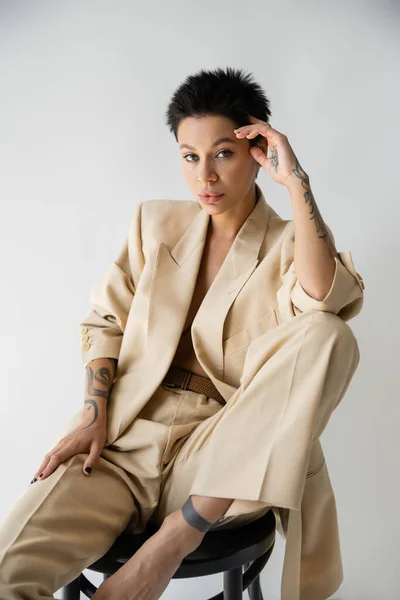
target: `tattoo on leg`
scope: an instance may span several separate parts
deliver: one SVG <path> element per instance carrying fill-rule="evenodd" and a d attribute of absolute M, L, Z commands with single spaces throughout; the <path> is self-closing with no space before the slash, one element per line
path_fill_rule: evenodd
<path fill-rule="evenodd" d="M 193 505 L 190 495 L 187 500 L 181 509 L 184 518 L 189 525 L 201 532 L 206 532 L 211 528 L 213 524 L 202 517 L 197 511 Z"/>
<path fill-rule="evenodd" d="M 319 238 L 325 238 L 328 245 L 328 251 L 331 257 L 337 256 L 337 253 L 325 224 L 320 213 L 311 189 L 309 179 L 297 160 L 296 166 L 293 170 L 294 174 L 301 180 L 302 187 L 306 190 L 304 194 L 304 200 L 306 204 L 310 204 L 310 214 L 313 215 L 309 218 L 315 220 L 316 230 Z M 321 235 L 318 233 L 322 232 Z"/>

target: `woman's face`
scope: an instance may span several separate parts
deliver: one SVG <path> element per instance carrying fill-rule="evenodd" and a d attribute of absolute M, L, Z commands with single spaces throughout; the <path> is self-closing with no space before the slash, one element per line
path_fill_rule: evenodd
<path fill-rule="evenodd" d="M 226 117 L 212 115 L 199 117 L 187 117 L 180 122 L 177 133 L 179 147 L 182 158 L 183 174 L 192 192 L 202 208 L 214 214 L 224 212 L 235 207 L 254 204 L 255 178 L 259 164 L 249 152 L 250 144 L 247 138 L 237 139 L 233 130 L 239 126 Z M 224 194 L 216 204 L 208 204 L 198 195 L 207 191 Z"/>

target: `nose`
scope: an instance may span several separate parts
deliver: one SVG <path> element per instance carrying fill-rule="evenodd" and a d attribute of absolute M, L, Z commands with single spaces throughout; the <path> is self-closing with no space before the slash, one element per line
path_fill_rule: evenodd
<path fill-rule="evenodd" d="M 197 167 L 196 169 L 198 182 L 204 185 L 205 183 L 215 181 L 218 179 L 217 175 L 215 172 L 215 165 L 212 160 L 201 160 L 197 161 Z"/>
<path fill-rule="evenodd" d="M 212 182 L 216 181 L 218 177 L 217 176 L 211 169 L 206 167 L 203 167 L 199 169 L 199 171 L 197 177 L 198 182 L 204 184 L 207 182 Z"/>

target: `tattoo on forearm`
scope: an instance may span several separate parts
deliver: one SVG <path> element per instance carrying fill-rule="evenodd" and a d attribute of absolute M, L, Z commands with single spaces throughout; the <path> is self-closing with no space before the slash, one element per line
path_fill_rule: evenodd
<path fill-rule="evenodd" d="M 88 391 L 89 395 L 94 396 L 98 396 L 102 397 L 107 398 L 109 393 L 112 382 L 112 377 L 110 369 L 106 367 L 102 367 L 97 370 L 95 375 L 92 368 L 88 364 L 87 368 L 88 374 Z M 94 380 L 107 388 L 106 390 L 102 390 L 94 386 Z"/>
<path fill-rule="evenodd" d="M 108 359 L 112 364 L 112 369 L 103 366 L 98 369 L 95 374 L 90 364 L 86 368 L 88 377 L 87 378 L 87 392 L 89 396 L 101 397 L 107 399 L 113 382 L 113 377 L 112 373 L 115 373 L 116 364 L 118 359 L 110 358 Z M 89 398 L 83 403 L 88 405 L 87 412 L 93 407 L 94 411 L 93 419 L 91 423 L 80 429 L 85 429 L 91 426 L 95 422 L 97 421 L 99 414 L 99 409 L 98 404 L 95 399 Z M 94 385 L 97 383 L 107 389 L 100 389 Z"/>
<path fill-rule="evenodd" d="M 108 388 L 109 388 L 111 383 L 112 383 L 111 378 L 111 370 L 105 367 L 100 367 L 102 368 L 98 369 L 95 375 L 95 380 L 97 381 Z"/>
<path fill-rule="evenodd" d="M 331 238 L 328 232 L 325 224 L 320 213 L 311 189 L 309 179 L 297 160 L 296 168 L 292 172 L 301 180 L 302 187 L 306 190 L 304 194 L 304 200 L 306 204 L 310 204 L 310 213 L 311 215 L 310 220 L 314 218 L 317 232 L 319 238 L 324 238 L 327 243 L 329 255 L 333 258 L 337 253 Z"/>

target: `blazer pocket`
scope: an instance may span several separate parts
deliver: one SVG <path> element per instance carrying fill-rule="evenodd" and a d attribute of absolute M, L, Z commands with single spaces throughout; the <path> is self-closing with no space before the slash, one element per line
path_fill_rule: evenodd
<path fill-rule="evenodd" d="M 244 329 L 231 336 L 223 340 L 223 352 L 226 357 L 245 348 L 249 345 L 250 341 L 249 333 L 247 329 Z"/>
<path fill-rule="evenodd" d="M 278 322 L 275 310 L 269 310 L 267 313 L 244 329 L 237 332 L 233 335 L 223 340 L 223 350 L 224 354 L 223 361 L 223 377 L 226 382 L 235 387 L 240 387 L 240 379 L 242 375 L 245 361 L 249 346 L 253 341 L 278 325 Z"/>
<path fill-rule="evenodd" d="M 223 348 L 224 356 L 229 356 L 239 351 L 247 348 L 251 342 L 269 330 L 272 329 L 278 325 L 277 315 L 275 310 L 270 310 L 259 319 L 253 323 L 250 323 L 248 327 L 223 340 Z"/>

